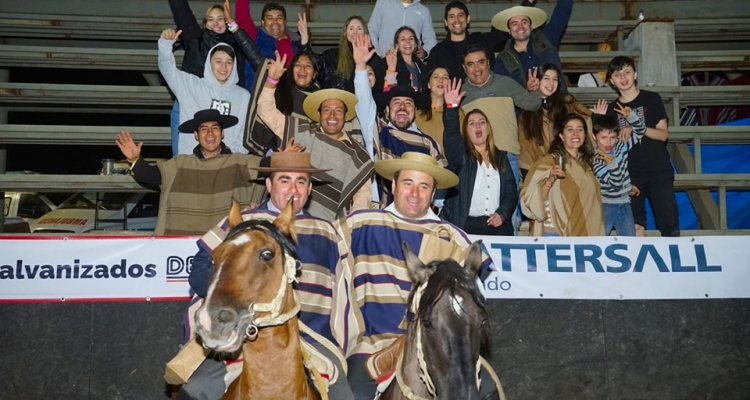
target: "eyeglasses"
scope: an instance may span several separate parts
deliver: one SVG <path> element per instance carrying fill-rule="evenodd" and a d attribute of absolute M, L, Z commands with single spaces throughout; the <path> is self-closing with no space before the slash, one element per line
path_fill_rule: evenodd
<path fill-rule="evenodd" d="M 198 133 L 203 134 L 205 134 L 209 132 L 216 134 L 220 134 L 222 129 L 220 125 L 216 124 L 209 127 L 210 126 L 202 126 L 198 128 Z"/>

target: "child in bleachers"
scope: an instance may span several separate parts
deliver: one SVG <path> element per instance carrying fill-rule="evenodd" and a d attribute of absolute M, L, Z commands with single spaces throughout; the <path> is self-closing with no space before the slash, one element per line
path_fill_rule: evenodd
<path fill-rule="evenodd" d="M 632 109 L 645 124 L 646 130 L 641 141 L 629 151 L 629 171 L 632 183 L 640 189 L 640 193 L 632 198 L 631 206 L 638 236 L 644 236 L 646 223 L 645 199 L 648 198 L 653 209 L 657 227 L 663 236 L 679 236 L 678 211 L 674 191 L 674 172 L 666 146 L 668 135 L 667 116 L 661 97 L 658 93 L 639 89 L 636 85 L 637 73 L 634 61 L 629 57 L 617 56 L 610 61 L 607 73 L 607 79 L 616 89 L 620 97 L 610 104 L 607 114 L 618 119 L 621 134 L 628 135 L 631 131 L 628 120 L 613 109 L 616 104 Z"/>
<path fill-rule="evenodd" d="M 605 114 L 607 110 L 606 100 L 600 100 L 592 117 L 596 151 L 596 156 L 593 162 L 593 169 L 601 188 L 604 234 L 608 236 L 614 227 L 618 236 L 636 236 L 635 225 L 630 205 L 630 196 L 639 193 L 638 188 L 632 185 L 628 168 L 628 153 L 630 149 L 641 141 L 646 131 L 644 121 L 628 107 L 620 106 L 614 110 L 624 117 L 632 128 L 632 133 L 628 138 L 620 136 L 620 127 L 616 118 Z"/>

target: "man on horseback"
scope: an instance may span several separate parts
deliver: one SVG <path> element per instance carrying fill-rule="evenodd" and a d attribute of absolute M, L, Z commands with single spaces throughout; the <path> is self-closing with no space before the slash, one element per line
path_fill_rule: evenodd
<path fill-rule="evenodd" d="M 256 167 L 259 172 L 271 173 L 265 180 L 270 198 L 254 209 L 245 209 L 242 213 L 243 220 L 262 219 L 272 221 L 292 200 L 295 216 L 294 227 L 298 237 L 297 253 L 301 266 L 301 273 L 296 290 L 300 298 L 301 308 L 298 318 L 315 332 L 301 336 L 336 367 L 337 376 L 323 376 L 329 380 L 328 395 L 330 399 L 354 399 L 347 381 L 342 349 L 347 342 L 343 330 L 343 321 L 332 319 L 332 310 L 342 307 L 337 304 L 337 294 L 345 290 L 348 283 L 342 280 L 347 269 L 346 250 L 341 238 L 331 223 L 310 215 L 304 208 L 312 189 L 312 174 L 321 173 L 327 170 L 311 168 L 310 153 L 277 152 L 270 155 L 270 167 Z M 178 399 L 218 399 L 236 376 L 229 376 L 224 362 L 207 358 L 189 379 L 180 392 Z M 190 285 L 197 295 L 204 299 L 207 294 L 213 264 L 210 254 L 224 239 L 228 232 L 228 222 L 226 218 L 198 241 L 199 250 L 194 259 L 189 279 Z"/>
<path fill-rule="evenodd" d="M 433 156 L 416 152 L 406 152 L 400 158 L 377 161 L 374 168 L 380 176 L 392 182 L 393 202 L 383 210 L 362 210 L 351 213 L 347 218 L 337 221 L 349 251 L 348 259 L 351 270 L 352 291 L 348 331 L 348 340 L 345 348 L 349 369 L 348 378 L 357 400 L 372 399 L 376 390 L 376 379 L 381 371 L 372 371 L 365 367 L 367 357 L 390 346 L 404 333 L 407 299 L 412 286 L 402 248 L 404 242 L 414 249 L 423 262 L 449 258 L 462 261 L 472 242 L 465 233 L 455 226 L 440 219 L 429 207 L 437 189 L 450 188 L 458 183 L 458 176 L 441 166 Z M 483 368 L 480 374 L 482 378 L 481 399 L 496 399 L 499 393 Z M 484 254 L 479 276 L 484 279 L 494 267 L 489 257 Z M 347 310 L 337 310 L 344 315 Z"/>

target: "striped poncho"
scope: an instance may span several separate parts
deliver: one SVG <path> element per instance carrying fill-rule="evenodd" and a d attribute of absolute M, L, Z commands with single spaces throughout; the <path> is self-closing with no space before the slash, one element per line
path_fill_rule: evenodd
<path fill-rule="evenodd" d="M 205 233 L 228 214 L 233 199 L 243 206 L 260 203 L 265 193 L 265 186 L 257 183 L 257 171 L 248 168 L 259 167 L 260 157 L 243 154 L 221 155 L 206 159 L 200 159 L 194 155 L 180 155 L 157 164 L 161 175 L 159 211 L 155 234 L 195 235 Z"/>
<path fill-rule="evenodd" d="M 403 325 L 408 297 L 412 284 L 404 259 L 402 248 L 403 241 L 410 245 L 424 262 L 452 258 L 462 263 L 472 242 L 465 233 L 453 225 L 444 221 L 420 220 L 405 220 L 386 210 L 361 210 L 353 213 L 337 222 L 349 249 L 349 265 L 351 269 L 351 310 L 340 310 L 348 319 L 348 345 L 346 349 L 347 357 L 366 356 L 384 348 L 404 332 Z M 495 269 L 488 255 L 484 263 L 481 276 L 486 276 L 490 269 Z"/>
<path fill-rule="evenodd" d="M 332 314 L 332 310 L 348 308 L 347 288 L 349 283 L 344 279 L 348 273 L 347 250 L 341 237 L 330 222 L 308 215 L 295 215 L 294 227 L 298 238 L 297 252 L 301 267 L 301 274 L 295 287 L 301 303 L 299 319 L 338 347 L 343 349 L 346 344 L 344 318 Z M 222 242 L 229 230 L 228 221 L 225 219 L 204 235 L 198 242 L 199 247 L 210 252 Z M 254 210 L 242 211 L 243 220 L 258 219 L 273 221 L 278 214 L 268 210 L 265 203 Z M 301 334 L 308 342 L 314 342 L 309 336 Z"/>

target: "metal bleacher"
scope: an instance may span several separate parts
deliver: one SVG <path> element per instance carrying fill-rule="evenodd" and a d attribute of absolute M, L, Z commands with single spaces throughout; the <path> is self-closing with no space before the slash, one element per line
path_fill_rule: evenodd
<path fill-rule="evenodd" d="M 154 76 L 157 71 L 156 40 L 161 30 L 174 24 L 168 14 L 145 17 L 4 12 L 0 6 L 0 40 L 0 61 L 0 68 L 16 68 L 20 67 L 126 71 L 136 71 Z M 152 86 L 65 84 L 0 82 L 0 107 L 10 111 L 21 111 L 101 113 L 167 114 L 174 102 L 167 88 L 147 79 Z M 680 72 L 713 71 L 750 71 L 750 46 L 739 46 L 732 50 L 716 48 L 713 43 L 726 39 L 745 43 L 750 42 L 750 17 L 733 18 L 730 10 L 724 17 L 674 19 L 676 43 L 704 43 L 700 50 L 677 50 L 677 60 Z M 726 190 L 750 190 L 750 174 L 701 174 L 701 143 L 750 143 L 750 127 L 692 127 L 670 126 L 670 143 L 678 146 L 693 142 L 696 148 L 692 164 L 675 179 L 678 190 L 701 191 L 704 199 L 708 188 L 719 191 L 718 208 L 706 211 L 713 215 L 704 233 L 733 233 L 726 226 Z M 110 145 L 118 131 L 127 130 L 148 146 L 169 146 L 169 127 L 76 126 L 0 124 L 0 146 L 24 144 L 75 145 Z M 55 192 L 88 190 L 133 191 L 144 190 L 128 176 L 35 175 L 17 176 L 0 174 L 0 191 L 26 190 Z M 709 86 L 657 87 L 648 88 L 662 94 L 672 123 L 679 122 L 680 110 L 692 106 L 750 105 L 750 86 Z M 563 43 L 593 48 L 595 44 L 606 42 L 622 44 L 623 39 L 636 24 L 634 19 L 610 18 L 570 21 Z M 577 73 L 602 71 L 614 55 L 628 55 L 638 60 L 639 53 L 622 51 L 606 52 L 562 49 L 561 54 L 564 72 Z M 303 2 L 311 16 L 309 24 L 315 48 L 336 46 L 342 22 L 327 20 L 321 7 L 339 4 L 316 4 L 317 12 L 308 1 Z M 610 88 L 574 88 L 569 91 L 585 104 L 593 104 L 598 98 L 613 99 L 617 96 Z M 474 31 L 488 30 L 490 15 L 479 14 L 471 24 Z M 444 31 L 442 21 L 435 16 L 435 29 L 440 37 Z M 290 14 L 289 29 L 295 29 L 296 17 Z M 177 51 L 177 64 L 181 63 L 182 51 Z"/>

